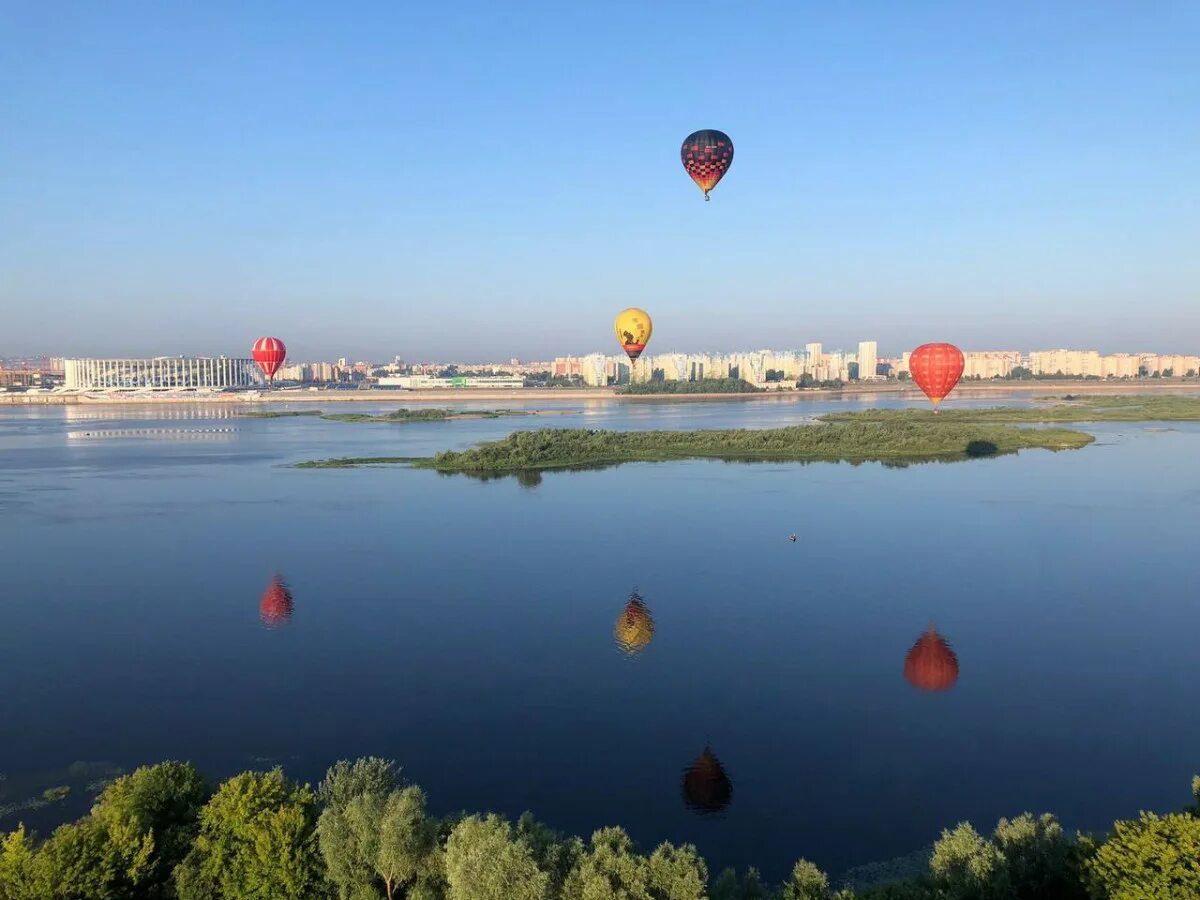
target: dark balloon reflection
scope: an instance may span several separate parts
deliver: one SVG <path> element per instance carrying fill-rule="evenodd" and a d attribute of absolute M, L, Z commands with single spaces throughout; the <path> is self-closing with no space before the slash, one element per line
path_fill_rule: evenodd
<path fill-rule="evenodd" d="M 259 610 L 262 621 L 269 628 L 279 627 L 287 623 L 292 617 L 294 606 L 293 596 L 281 576 L 276 574 L 261 597 Z"/>
<path fill-rule="evenodd" d="M 959 663 L 956 655 L 946 640 L 931 625 L 909 651 L 905 659 L 904 676 L 909 683 L 921 690 L 933 692 L 946 691 L 953 687 L 959 676 Z"/>
<path fill-rule="evenodd" d="M 652 616 L 635 589 L 614 626 L 614 638 L 619 648 L 629 656 L 639 654 L 651 641 L 654 635 L 654 624 Z"/>
<path fill-rule="evenodd" d="M 730 805 L 732 794 L 732 783 L 719 760 L 707 746 L 703 752 L 683 773 L 682 790 L 684 802 L 688 807 L 701 814 L 711 814 L 720 812 Z"/>

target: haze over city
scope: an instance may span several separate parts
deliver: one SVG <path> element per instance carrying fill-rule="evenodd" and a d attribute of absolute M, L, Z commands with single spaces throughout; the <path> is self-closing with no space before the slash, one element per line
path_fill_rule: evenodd
<path fill-rule="evenodd" d="M 1200 276 L 1200 181 L 1195 176 L 1200 129 L 1199 8 L 1193 3 L 1018 6 L 860 4 L 850 10 L 772 3 L 745 10 L 700 3 L 681 10 L 632 4 L 569 9 L 547 2 L 504 8 L 471 1 L 455 11 L 371 3 L 345 15 L 315 3 L 252 9 L 21 4 L 8 9 L 0 35 L 6 122 L 0 165 L 0 305 L 6 313 L 0 355 L 132 356 L 236 352 L 257 334 L 285 334 L 295 358 L 509 359 L 610 351 L 612 312 L 633 303 L 653 311 L 659 350 L 799 346 L 810 339 L 848 348 L 868 334 L 891 354 L 935 338 L 974 348 L 1081 347 L 1194 354 L 1200 343 L 1195 307 Z M 679 168 L 679 137 L 700 126 L 725 129 L 737 139 L 737 164 L 707 205 Z"/>

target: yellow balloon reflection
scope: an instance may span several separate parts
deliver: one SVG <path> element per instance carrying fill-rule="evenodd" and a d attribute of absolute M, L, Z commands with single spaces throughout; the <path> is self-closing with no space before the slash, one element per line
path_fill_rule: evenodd
<path fill-rule="evenodd" d="M 619 648 L 628 655 L 635 655 L 645 649 L 652 640 L 654 633 L 654 624 L 651 614 L 636 590 L 631 596 L 618 619 L 614 628 L 614 638 Z"/>

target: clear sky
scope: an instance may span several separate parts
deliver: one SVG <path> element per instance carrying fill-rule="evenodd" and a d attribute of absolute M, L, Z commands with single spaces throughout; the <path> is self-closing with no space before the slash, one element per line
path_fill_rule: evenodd
<path fill-rule="evenodd" d="M 561 2 L 52 2 L 9 0 L 0 7 L 0 354 L 124 355 L 243 352 L 260 333 L 284 337 L 294 358 L 531 358 L 615 348 L 611 316 L 626 304 L 644 305 L 655 318 L 654 350 L 848 345 L 874 337 L 885 354 L 934 338 L 977 349 L 1066 346 L 1200 352 L 1200 4 L 1192 0 L 1009 2 Z M 703 127 L 731 134 L 737 158 L 708 204 L 684 174 L 677 154 L 684 135 Z"/>

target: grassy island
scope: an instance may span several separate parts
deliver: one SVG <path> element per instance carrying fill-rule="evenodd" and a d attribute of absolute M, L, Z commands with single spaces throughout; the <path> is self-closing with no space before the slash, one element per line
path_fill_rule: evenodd
<path fill-rule="evenodd" d="M 358 458 L 319 460 L 299 464 L 306 468 L 339 468 L 400 462 L 448 473 L 497 473 L 604 466 L 630 462 L 651 462 L 699 458 L 738 461 L 860 462 L 877 461 L 893 464 L 928 461 L 951 461 L 1013 453 L 1023 449 L 1067 450 L 1085 446 L 1094 439 L 1086 433 L 1063 429 L 1023 428 L 997 423 L 967 423 L 929 416 L 927 421 L 877 421 L 865 412 L 863 418 L 771 429 L 627 432 L 580 429 L 546 429 L 516 432 L 499 441 L 485 443 L 466 451 L 447 451 L 430 458 Z"/>

